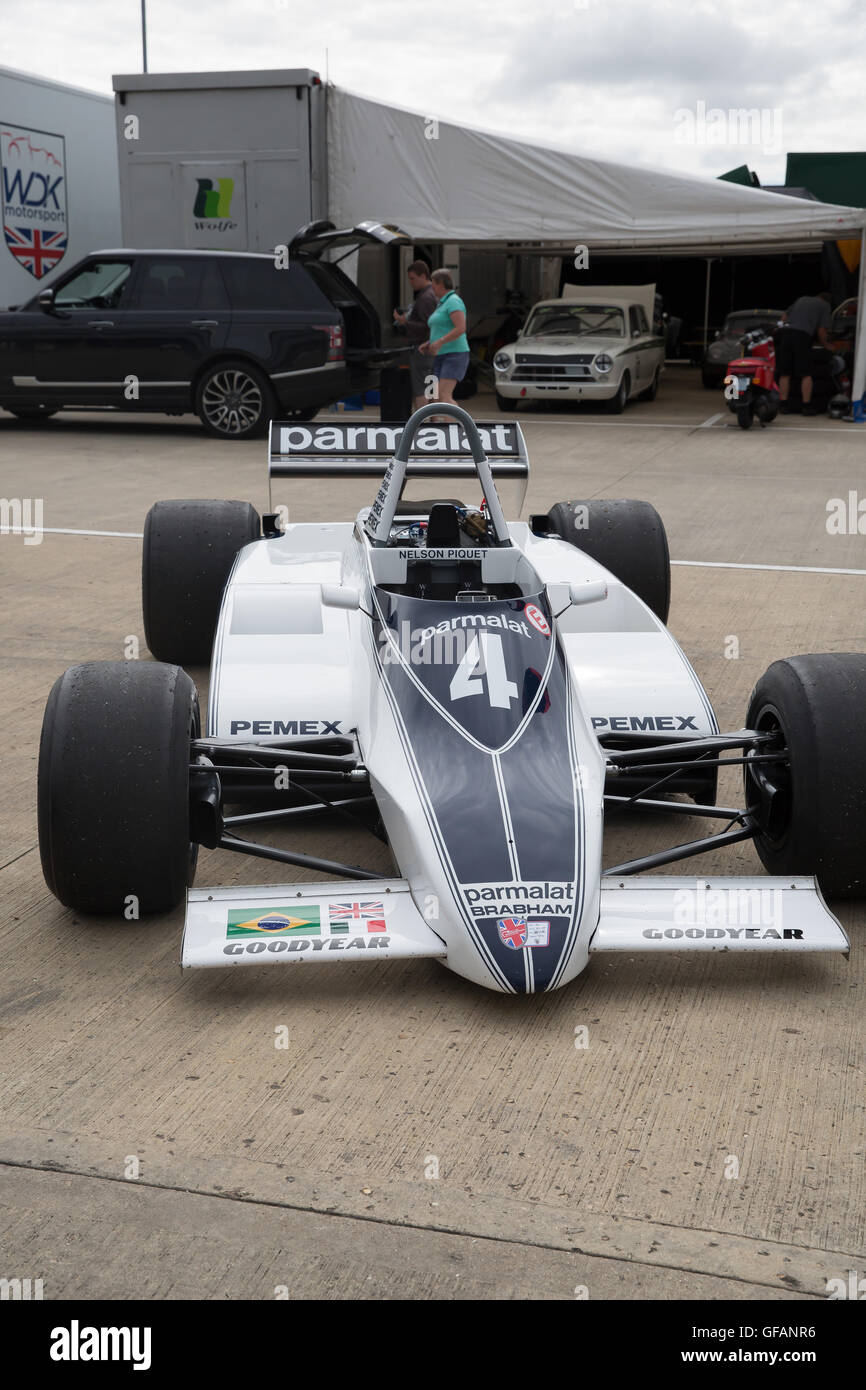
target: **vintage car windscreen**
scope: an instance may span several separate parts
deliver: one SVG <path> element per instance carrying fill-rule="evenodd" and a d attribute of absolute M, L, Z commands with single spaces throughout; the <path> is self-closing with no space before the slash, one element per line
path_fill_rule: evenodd
<path fill-rule="evenodd" d="M 623 311 L 619 306 L 575 301 L 560 305 L 545 305 L 537 307 L 530 316 L 525 329 L 526 336 L 537 336 L 563 333 L 621 338 L 625 336 L 625 323 Z"/>

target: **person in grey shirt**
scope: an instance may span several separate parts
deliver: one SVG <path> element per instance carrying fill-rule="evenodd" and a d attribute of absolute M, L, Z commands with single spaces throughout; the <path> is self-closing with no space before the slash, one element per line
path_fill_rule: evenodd
<path fill-rule="evenodd" d="M 426 403 L 425 382 L 428 374 L 432 374 L 431 364 L 419 351 L 419 344 L 426 341 L 429 335 L 427 325 L 430 316 L 438 303 L 432 287 L 429 264 L 422 260 L 416 260 L 408 268 L 408 277 L 414 293 L 414 301 L 407 314 L 395 309 L 393 317 L 395 323 L 405 327 L 408 338 L 412 342 L 413 350 L 409 361 L 413 398 L 413 409 L 417 409 Z"/>
<path fill-rule="evenodd" d="M 779 374 L 779 390 L 782 413 L 792 413 L 793 408 L 788 398 L 791 376 L 800 378 L 804 415 L 812 416 L 818 414 L 812 403 L 813 380 L 812 375 L 812 347 L 816 337 L 823 347 L 827 345 L 827 333 L 831 320 L 830 304 L 831 296 L 824 291 L 817 295 L 799 296 L 783 316 L 778 341 L 777 365 Z"/>

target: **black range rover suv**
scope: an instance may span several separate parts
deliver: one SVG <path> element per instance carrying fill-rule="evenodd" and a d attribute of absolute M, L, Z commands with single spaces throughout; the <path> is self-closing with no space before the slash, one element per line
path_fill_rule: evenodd
<path fill-rule="evenodd" d="M 322 220 L 303 227 L 288 246 L 288 266 L 279 269 L 274 255 L 218 251 L 118 250 L 95 252 L 56 279 L 25 305 L 0 313 L 0 406 L 24 420 L 39 421 L 68 406 L 198 414 L 206 430 L 220 438 L 241 439 L 266 432 L 269 420 L 277 415 L 308 420 L 324 405 L 377 384 L 379 369 L 405 354 L 405 348 L 382 349 L 379 319 L 374 307 L 333 260 L 322 259 L 326 251 L 343 247 L 345 256 L 362 244 L 400 245 L 411 239 L 399 229 L 368 221 L 343 231 Z"/>

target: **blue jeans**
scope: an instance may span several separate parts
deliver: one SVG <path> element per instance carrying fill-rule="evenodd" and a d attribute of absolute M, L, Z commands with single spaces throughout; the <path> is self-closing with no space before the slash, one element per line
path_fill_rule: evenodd
<path fill-rule="evenodd" d="M 465 376 L 470 360 L 470 353 L 465 351 L 435 355 L 433 362 L 433 373 L 439 379 L 444 378 L 459 381 Z"/>

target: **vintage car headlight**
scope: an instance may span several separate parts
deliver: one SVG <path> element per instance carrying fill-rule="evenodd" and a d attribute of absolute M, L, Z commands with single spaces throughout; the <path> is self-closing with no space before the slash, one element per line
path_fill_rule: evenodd
<path fill-rule="evenodd" d="M 495 368 L 500 371 L 506 370 L 511 364 L 511 357 L 506 351 L 500 351 L 495 354 L 493 361 Z"/>
<path fill-rule="evenodd" d="M 605 374 L 611 371 L 613 364 L 613 360 L 609 355 L 602 353 L 595 358 L 594 365 L 597 371 Z"/>

